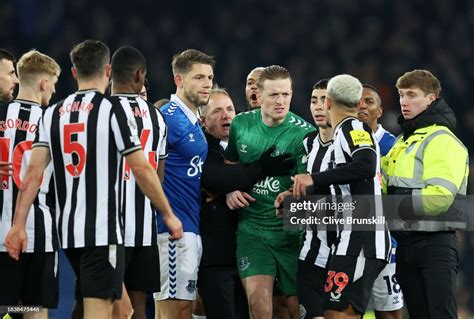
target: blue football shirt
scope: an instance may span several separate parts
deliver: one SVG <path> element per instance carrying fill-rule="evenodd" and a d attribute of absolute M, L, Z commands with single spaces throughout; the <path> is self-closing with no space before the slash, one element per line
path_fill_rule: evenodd
<path fill-rule="evenodd" d="M 165 174 L 163 186 L 166 195 L 174 212 L 183 224 L 183 231 L 199 234 L 199 226 L 201 201 L 200 184 L 200 180 L 203 164 L 206 159 L 208 149 L 206 139 L 200 125 L 197 115 L 190 110 L 178 96 L 172 95 L 169 103 L 164 105 L 161 109 L 166 123 L 168 127 L 168 156 L 165 166 Z M 158 214 L 158 233 L 168 232 L 167 228 L 162 221 L 161 214 Z"/>

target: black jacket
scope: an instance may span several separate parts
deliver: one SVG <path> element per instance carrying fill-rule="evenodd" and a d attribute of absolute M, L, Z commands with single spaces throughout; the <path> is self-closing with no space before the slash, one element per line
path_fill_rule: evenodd
<path fill-rule="evenodd" d="M 220 144 L 219 140 L 206 132 L 206 137 L 208 144 L 208 154 L 206 159 L 201 177 L 202 197 L 202 202 L 200 224 L 200 229 L 203 247 L 203 252 L 200 267 L 218 266 L 227 267 L 236 267 L 236 238 L 235 234 L 238 222 L 238 212 L 230 210 L 226 204 L 226 194 L 235 190 L 248 191 L 259 179 L 263 178 L 263 174 L 260 165 L 258 161 L 246 164 L 224 164 L 224 151 Z"/>
<path fill-rule="evenodd" d="M 447 104 L 441 97 L 431 103 L 426 110 L 418 115 L 414 118 L 409 120 L 404 119 L 401 114 L 398 119 L 398 123 L 403 130 L 404 140 L 405 140 L 417 130 L 417 129 L 433 125 L 434 124 L 445 126 L 455 134 L 456 130 L 456 118 L 454 112 Z"/>

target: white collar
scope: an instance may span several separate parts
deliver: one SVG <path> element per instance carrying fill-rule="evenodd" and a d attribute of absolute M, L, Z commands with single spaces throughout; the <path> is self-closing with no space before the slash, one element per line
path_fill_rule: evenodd
<path fill-rule="evenodd" d="M 221 145 L 224 150 L 226 150 L 227 146 L 228 146 L 228 142 L 226 141 L 221 140 L 219 144 Z"/>
<path fill-rule="evenodd" d="M 192 124 L 195 125 L 198 121 L 198 119 L 197 114 L 195 114 L 191 111 L 189 107 L 187 107 L 185 103 L 175 94 L 172 94 L 170 100 L 178 105 L 183 112 L 187 117 Z"/>
<path fill-rule="evenodd" d="M 379 124 L 377 126 L 377 130 L 373 133 L 377 141 L 379 142 L 382 138 L 386 131 L 382 126 L 383 125 Z"/>

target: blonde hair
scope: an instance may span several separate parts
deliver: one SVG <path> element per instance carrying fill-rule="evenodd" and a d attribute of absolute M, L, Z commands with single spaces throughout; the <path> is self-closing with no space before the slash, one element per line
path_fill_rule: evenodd
<path fill-rule="evenodd" d="M 34 79 L 39 75 L 46 74 L 51 76 L 55 76 L 59 77 L 61 71 L 60 67 L 55 60 L 50 57 L 35 50 L 32 50 L 22 55 L 17 64 L 17 70 L 20 83 L 21 82 L 30 82 Z"/>
<path fill-rule="evenodd" d="M 351 75 L 346 74 L 342 74 L 333 77 L 329 81 L 327 85 L 327 95 L 333 99 L 335 103 L 351 108 L 356 108 L 362 96 L 363 87 L 359 80 Z"/>

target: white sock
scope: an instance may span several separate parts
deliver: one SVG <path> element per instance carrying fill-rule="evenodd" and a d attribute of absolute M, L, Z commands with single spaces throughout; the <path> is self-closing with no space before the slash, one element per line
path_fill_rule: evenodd
<path fill-rule="evenodd" d="M 206 319 L 206 316 L 204 316 L 196 315 L 192 314 L 192 319 Z"/>

